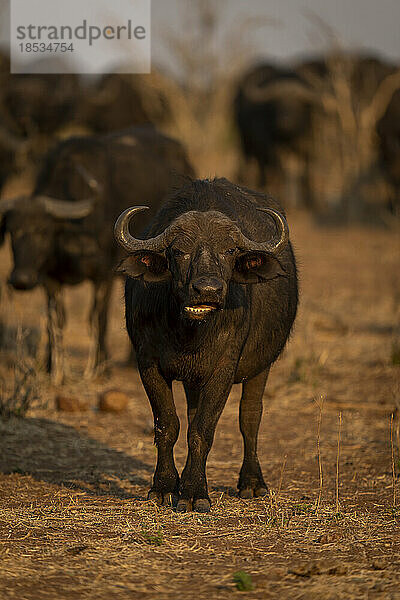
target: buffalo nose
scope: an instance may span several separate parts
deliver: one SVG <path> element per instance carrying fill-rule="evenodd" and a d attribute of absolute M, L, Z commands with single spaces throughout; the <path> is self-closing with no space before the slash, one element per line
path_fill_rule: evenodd
<path fill-rule="evenodd" d="M 220 280 L 215 277 L 201 277 L 192 282 L 192 286 L 195 291 L 200 294 L 220 294 L 223 289 L 223 284 Z"/>
<path fill-rule="evenodd" d="M 17 290 L 29 290 L 35 287 L 37 282 L 36 278 L 31 274 L 27 272 L 23 271 L 13 271 L 9 279 L 9 283 Z"/>

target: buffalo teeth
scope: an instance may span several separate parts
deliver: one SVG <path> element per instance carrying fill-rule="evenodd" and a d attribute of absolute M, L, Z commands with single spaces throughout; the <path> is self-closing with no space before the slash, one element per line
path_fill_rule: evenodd
<path fill-rule="evenodd" d="M 202 314 L 210 312 L 215 309 L 211 308 L 205 308 L 189 307 L 185 307 L 185 310 L 188 312 L 196 314 Z"/>

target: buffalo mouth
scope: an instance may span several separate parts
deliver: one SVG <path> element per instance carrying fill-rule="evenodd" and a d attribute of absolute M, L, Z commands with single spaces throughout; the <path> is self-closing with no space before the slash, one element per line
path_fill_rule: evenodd
<path fill-rule="evenodd" d="M 185 306 L 184 309 L 185 314 L 191 318 L 202 318 L 218 309 L 218 304 L 207 304 L 203 303 L 205 304 L 201 304 L 189 305 Z"/>

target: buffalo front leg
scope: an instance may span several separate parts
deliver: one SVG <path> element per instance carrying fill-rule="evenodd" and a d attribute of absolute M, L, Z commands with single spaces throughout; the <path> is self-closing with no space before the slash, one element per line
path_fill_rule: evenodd
<path fill-rule="evenodd" d="M 179 487 L 179 476 L 174 461 L 173 449 L 178 437 L 180 426 L 175 407 L 172 391 L 172 382 L 165 379 L 156 365 L 144 366 L 138 365 L 142 381 L 150 402 L 154 418 L 154 424 L 155 444 L 157 448 L 157 463 L 152 486 L 148 495 L 148 500 L 154 500 L 159 504 L 170 506 L 176 503 Z"/>
<path fill-rule="evenodd" d="M 243 498 L 250 498 L 260 496 L 264 496 L 267 492 L 267 486 L 264 481 L 257 455 L 257 441 L 259 428 L 263 409 L 262 400 L 265 387 L 268 376 L 269 368 L 259 374 L 255 377 L 243 383 L 242 395 L 240 405 L 240 429 L 243 437 L 244 445 L 244 458 L 240 473 L 238 486 L 239 492 L 239 496 Z"/>
<path fill-rule="evenodd" d="M 108 311 L 109 307 L 113 281 L 110 280 L 94 284 L 94 294 L 93 303 L 90 315 L 90 328 L 92 337 L 91 348 L 87 365 L 85 371 L 85 377 L 91 378 L 99 368 L 105 368 L 108 357 L 106 343 L 106 337 L 108 321 Z"/>
<path fill-rule="evenodd" d="M 55 385 L 59 385 L 63 382 L 64 374 L 64 356 L 62 335 L 65 322 L 65 309 L 61 293 L 61 287 L 55 284 L 50 284 L 46 286 L 48 306 L 48 336 L 47 359 L 47 370 L 51 375 L 51 379 Z"/>
<path fill-rule="evenodd" d="M 219 381 L 212 380 L 201 389 L 193 390 L 186 388 L 188 404 L 188 454 L 186 464 L 181 478 L 180 491 L 180 497 L 177 507 L 177 511 L 182 512 L 193 510 L 200 512 L 209 512 L 211 503 L 208 493 L 208 488 L 206 476 L 206 461 L 212 445 L 217 424 L 226 402 L 233 383 L 233 377 L 226 373 Z"/>
<path fill-rule="evenodd" d="M 188 427 L 189 429 L 196 414 L 199 401 L 200 393 L 198 390 L 194 390 L 184 383 L 184 388 L 186 396 L 187 402 L 187 410 Z"/>

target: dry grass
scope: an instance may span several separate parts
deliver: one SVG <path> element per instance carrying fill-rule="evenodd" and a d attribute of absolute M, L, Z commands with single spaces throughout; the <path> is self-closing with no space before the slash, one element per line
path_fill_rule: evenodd
<path fill-rule="evenodd" d="M 369 600 L 400 599 L 400 560 L 399 511 L 395 501 L 400 463 L 399 424 L 399 370 L 396 351 L 399 327 L 398 297 L 399 243 L 397 232 L 354 228 L 319 230 L 302 213 L 292 213 L 288 216 L 301 267 L 301 308 L 293 337 L 283 356 L 272 371 L 265 397 L 265 411 L 259 443 L 260 461 L 271 490 L 267 498 L 248 501 L 235 498 L 236 481 L 241 462 L 241 443 L 238 423 L 239 388 L 235 388 L 222 417 L 208 464 L 208 475 L 213 506 L 210 515 L 180 514 L 145 501 L 155 462 L 150 409 L 136 372 L 123 366 L 129 348 L 123 324 L 122 286 L 117 286 L 112 305 L 110 339 L 113 372 L 111 379 L 81 381 L 90 348 L 87 323 L 89 285 L 66 290 L 68 325 L 65 337 L 68 371 L 67 383 L 61 389 L 41 380 L 40 399 L 48 408 L 31 410 L 26 418 L 0 423 L 0 595 L 3 600 L 148 598 L 183 599 L 230 598 L 248 586 L 242 597 L 316 600 L 365 598 Z M 169 83 L 177 115 L 170 132 L 187 142 L 200 175 L 233 175 L 237 157 L 229 142 L 228 120 L 229 82 L 210 95 L 208 113 L 200 114 L 192 96 Z M 14 293 L 6 318 L 35 326 L 44 319 L 44 300 L 39 290 L 28 294 Z M 121 415 L 107 415 L 96 412 L 98 393 L 119 388 L 131 397 L 130 409 Z M 70 415 L 55 412 L 54 399 L 59 392 L 78 396 L 90 410 Z M 10 265 L 9 248 L 0 250 L 0 278 L 5 281 Z M 183 469 L 186 447 L 183 430 L 176 448 L 177 466 Z M 177 410 L 185 424 L 185 404 L 181 388 L 176 386 Z M 397 415 L 388 429 L 388 419 L 397 407 Z M 161 80 L 157 84 L 166 92 L 165 82 Z M 338 415 L 342 414 L 339 439 Z"/>
<path fill-rule="evenodd" d="M 41 335 L 34 328 L 26 327 L 22 323 L 13 324 L 13 316 L 8 303 L 3 301 L 2 310 L 0 310 L 0 419 L 7 420 L 13 417 L 24 417 L 28 411 L 41 405 L 40 397 L 41 393 L 40 386 L 41 374 L 41 366 L 36 356 Z"/>
<path fill-rule="evenodd" d="M 7 385 L 6 381 L 0 377 L 0 418 L 7 420 L 13 417 L 24 417 L 30 409 L 34 408 L 34 403 L 39 397 L 39 393 L 36 373 L 34 367 L 30 366 L 22 361 L 18 361 L 14 367 L 14 371 L 11 377 L 11 387 Z"/>
<path fill-rule="evenodd" d="M 399 449 L 397 416 L 390 428 L 387 424 L 398 403 L 399 368 L 391 361 L 391 344 L 397 320 L 395 277 L 399 265 L 398 238 L 395 233 L 357 229 L 318 230 L 303 214 L 288 215 L 300 262 L 302 303 L 294 335 L 284 355 L 272 371 L 265 398 L 265 412 L 259 442 L 260 460 L 271 489 L 268 498 L 246 501 L 235 497 L 236 480 L 241 461 L 241 444 L 238 423 L 239 388 L 234 389 L 222 417 L 207 466 L 213 507 L 210 515 L 180 514 L 145 501 L 155 461 L 150 409 L 136 372 L 122 366 L 128 347 L 123 326 L 122 289 L 118 287 L 113 301 L 110 340 L 114 361 L 112 378 L 82 383 L 81 379 L 90 345 L 85 331 L 88 306 L 88 285 L 67 290 L 68 327 L 65 341 L 70 375 L 62 392 L 80 396 L 90 407 L 88 411 L 71 415 L 55 412 L 53 399 L 60 390 L 47 383 L 41 387 L 41 400 L 49 403 L 49 409 L 31 411 L 26 419 L 13 419 L 0 425 L 0 596 L 5 599 L 31 600 L 39 598 L 75 599 L 144 598 L 231 598 L 236 594 L 251 598 L 326 599 L 399 599 L 400 563 L 399 509 L 394 506 L 394 492 L 398 491 Z M 14 315 L 26 324 L 36 324 L 44 303 L 40 291 L 13 295 Z M 110 388 L 123 390 L 132 398 L 128 411 L 121 415 L 99 414 L 95 409 L 98 393 Z M 186 449 L 184 426 L 176 450 L 177 467 L 183 468 Z M 176 386 L 177 410 L 185 424 L 185 404 L 181 388 Z M 8 250 L 1 250 L 1 276 L 4 281 L 9 263 Z M 240 593 L 238 586 L 247 574 L 254 589 Z M 340 457 L 338 453 L 338 415 L 341 413 Z M 300 377 L 292 375 L 300 363 Z M 314 399 L 324 397 L 320 407 Z"/>

